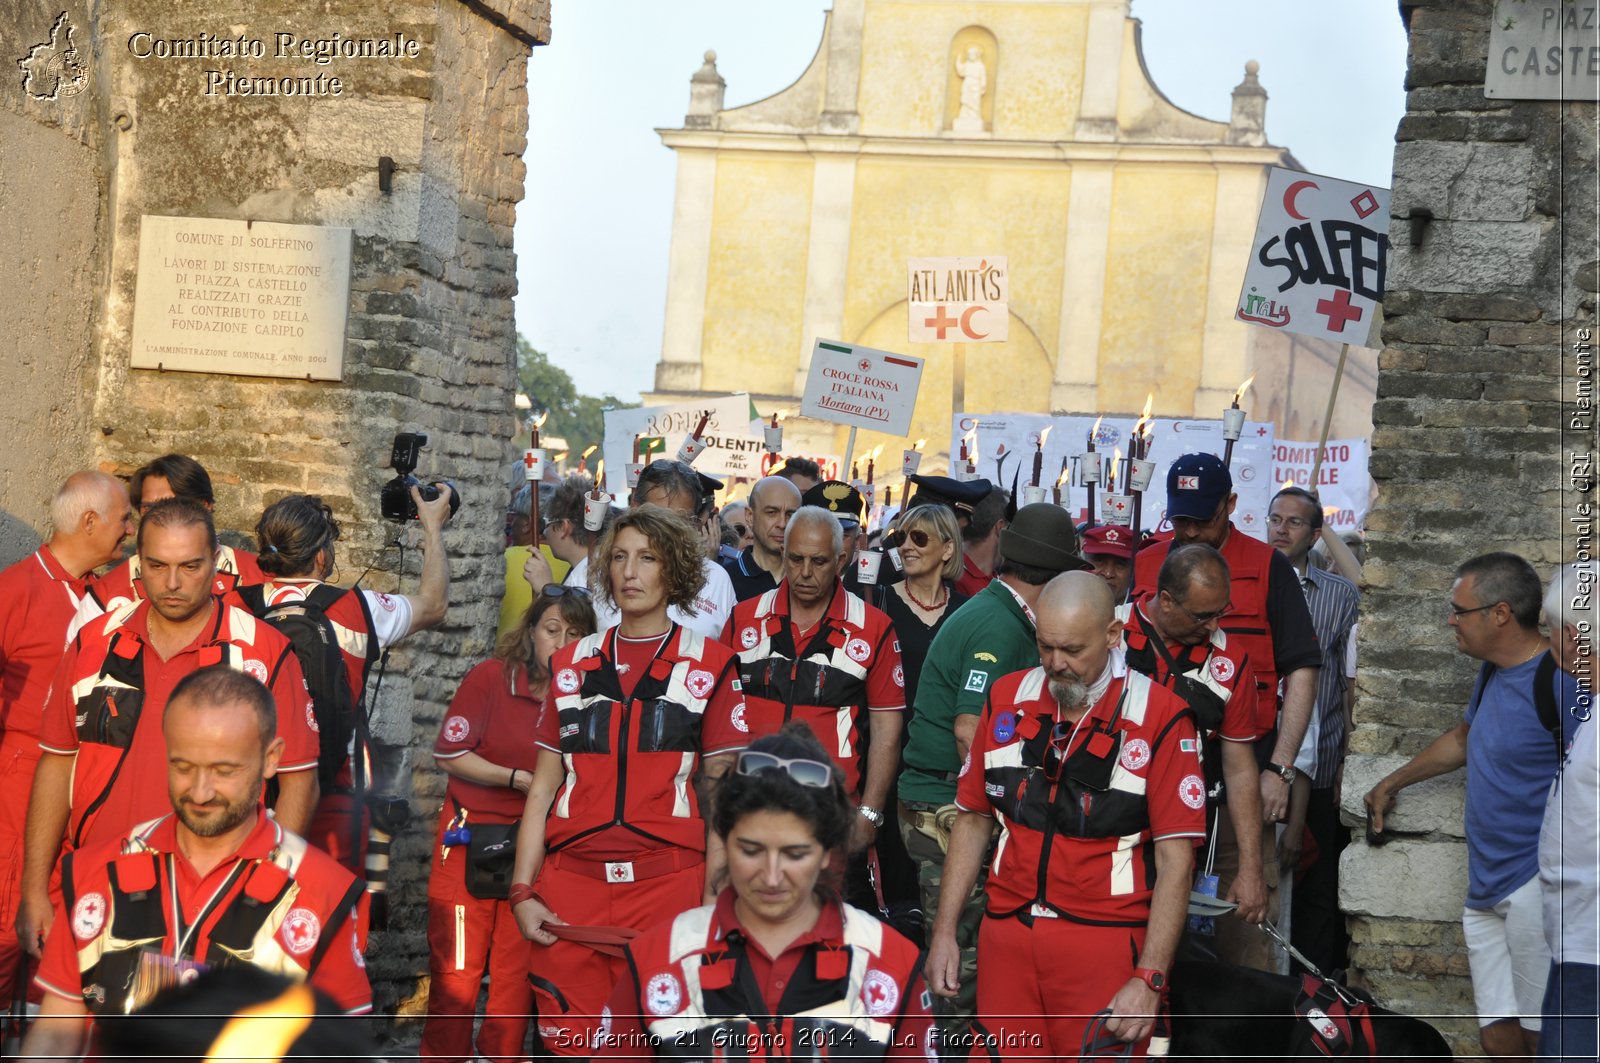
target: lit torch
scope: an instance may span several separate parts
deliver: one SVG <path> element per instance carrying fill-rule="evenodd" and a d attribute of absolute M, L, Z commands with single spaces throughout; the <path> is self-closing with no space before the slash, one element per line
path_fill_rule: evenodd
<path fill-rule="evenodd" d="M 1234 444 L 1241 436 L 1246 414 L 1240 407 L 1240 400 L 1253 384 L 1255 374 L 1253 372 L 1239 387 L 1234 394 L 1231 406 L 1223 411 L 1223 435 L 1225 442 L 1224 464 L 1231 468 L 1231 460 Z"/>
<path fill-rule="evenodd" d="M 539 545 L 539 508 L 538 485 L 543 479 L 546 455 L 540 444 L 540 429 L 547 419 L 550 411 L 546 410 L 536 417 L 530 418 L 529 427 L 531 435 L 530 448 L 525 452 L 524 461 L 526 481 L 530 484 L 530 511 L 529 544 L 531 548 L 536 550 Z"/>

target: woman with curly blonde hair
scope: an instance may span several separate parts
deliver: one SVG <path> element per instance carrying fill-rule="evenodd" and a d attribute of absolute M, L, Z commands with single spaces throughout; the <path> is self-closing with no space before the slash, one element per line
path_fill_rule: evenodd
<path fill-rule="evenodd" d="M 703 543 L 691 521 L 661 506 L 644 504 L 619 516 L 597 545 L 590 577 L 597 598 L 613 604 L 622 617 L 616 626 L 560 649 L 551 662 L 552 679 L 535 737 L 539 750 L 519 832 L 510 903 L 523 934 L 535 943 L 531 975 L 545 1050 L 559 1056 L 589 1056 L 609 1025 L 601 1010 L 622 972 L 613 932 L 644 929 L 668 915 L 702 903 L 708 870 L 721 871 L 722 846 L 708 847 L 703 808 L 709 808 L 709 782 L 724 773 L 744 741 L 743 707 L 732 650 L 670 621 L 668 607 L 691 607 L 703 583 Z"/>

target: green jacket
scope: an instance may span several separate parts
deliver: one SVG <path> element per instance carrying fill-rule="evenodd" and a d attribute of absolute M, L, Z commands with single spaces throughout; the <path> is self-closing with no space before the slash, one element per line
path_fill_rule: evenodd
<path fill-rule="evenodd" d="M 956 777 L 961 768 L 954 737 L 954 725 L 958 715 L 980 713 L 995 678 L 1039 664 L 1035 628 L 1010 590 L 997 579 L 964 604 L 944 623 L 930 646 L 920 678 L 897 790 L 901 800 L 942 805 L 955 801 Z"/>

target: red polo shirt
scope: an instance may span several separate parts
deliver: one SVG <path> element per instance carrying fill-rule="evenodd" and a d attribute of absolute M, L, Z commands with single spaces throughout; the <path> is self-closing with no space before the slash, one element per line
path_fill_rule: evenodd
<path fill-rule="evenodd" d="M 47 547 L 42 546 L 33 554 L 0 572 L 0 730 L 6 743 L 18 740 L 37 745 L 41 716 L 52 678 L 65 650 L 68 629 L 88 581 L 70 576 Z"/>
<path fill-rule="evenodd" d="M 982 591 L 993 579 L 992 575 L 983 571 L 969 556 L 963 554 L 963 564 L 962 573 L 955 583 L 954 588 L 957 593 L 966 597 L 971 597 Z"/>
<path fill-rule="evenodd" d="M 516 691 L 508 689 L 506 663 L 492 658 L 474 667 L 463 679 L 441 725 L 432 753 L 439 760 L 455 759 L 470 752 L 507 769 L 507 785 L 486 786 L 450 775 L 441 816 L 452 816 L 457 807 L 470 811 L 472 820 L 491 823 L 512 823 L 520 819 L 524 806 L 524 794 L 508 785 L 511 768 L 532 773 L 538 754 L 536 728 L 544 700 L 530 692 L 525 669 L 517 669 Z"/>
<path fill-rule="evenodd" d="M 165 661 L 149 646 L 148 601 L 109 613 L 90 623 L 69 646 L 57 671 L 41 724 L 39 747 L 48 753 L 75 756 L 72 807 L 67 836 L 79 847 L 120 838 L 135 825 L 170 811 L 162 714 L 172 690 L 183 677 L 216 660 L 218 646 L 237 647 L 243 671 L 270 685 L 277 710 L 277 729 L 286 746 L 277 772 L 285 774 L 316 769 L 319 747 L 310 698 L 299 663 L 287 639 L 264 622 L 213 597 L 213 614 L 191 643 Z M 120 630 L 126 637 L 118 646 L 142 656 L 144 700 L 125 759 L 118 748 L 96 742 L 79 742 L 75 688 L 91 686 L 106 660 L 114 634 Z M 89 807 L 102 792 L 107 794 L 90 816 Z M 112 767 L 120 757 L 123 763 L 111 778 Z"/>

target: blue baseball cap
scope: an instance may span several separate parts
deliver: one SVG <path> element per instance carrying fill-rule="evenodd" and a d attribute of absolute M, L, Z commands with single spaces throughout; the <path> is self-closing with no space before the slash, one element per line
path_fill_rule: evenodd
<path fill-rule="evenodd" d="M 1233 480 L 1227 467 L 1218 456 L 1207 453 L 1186 454 L 1175 460 L 1169 468 L 1167 476 L 1167 518 L 1185 518 L 1195 520 L 1210 520 L 1233 491 Z"/>

